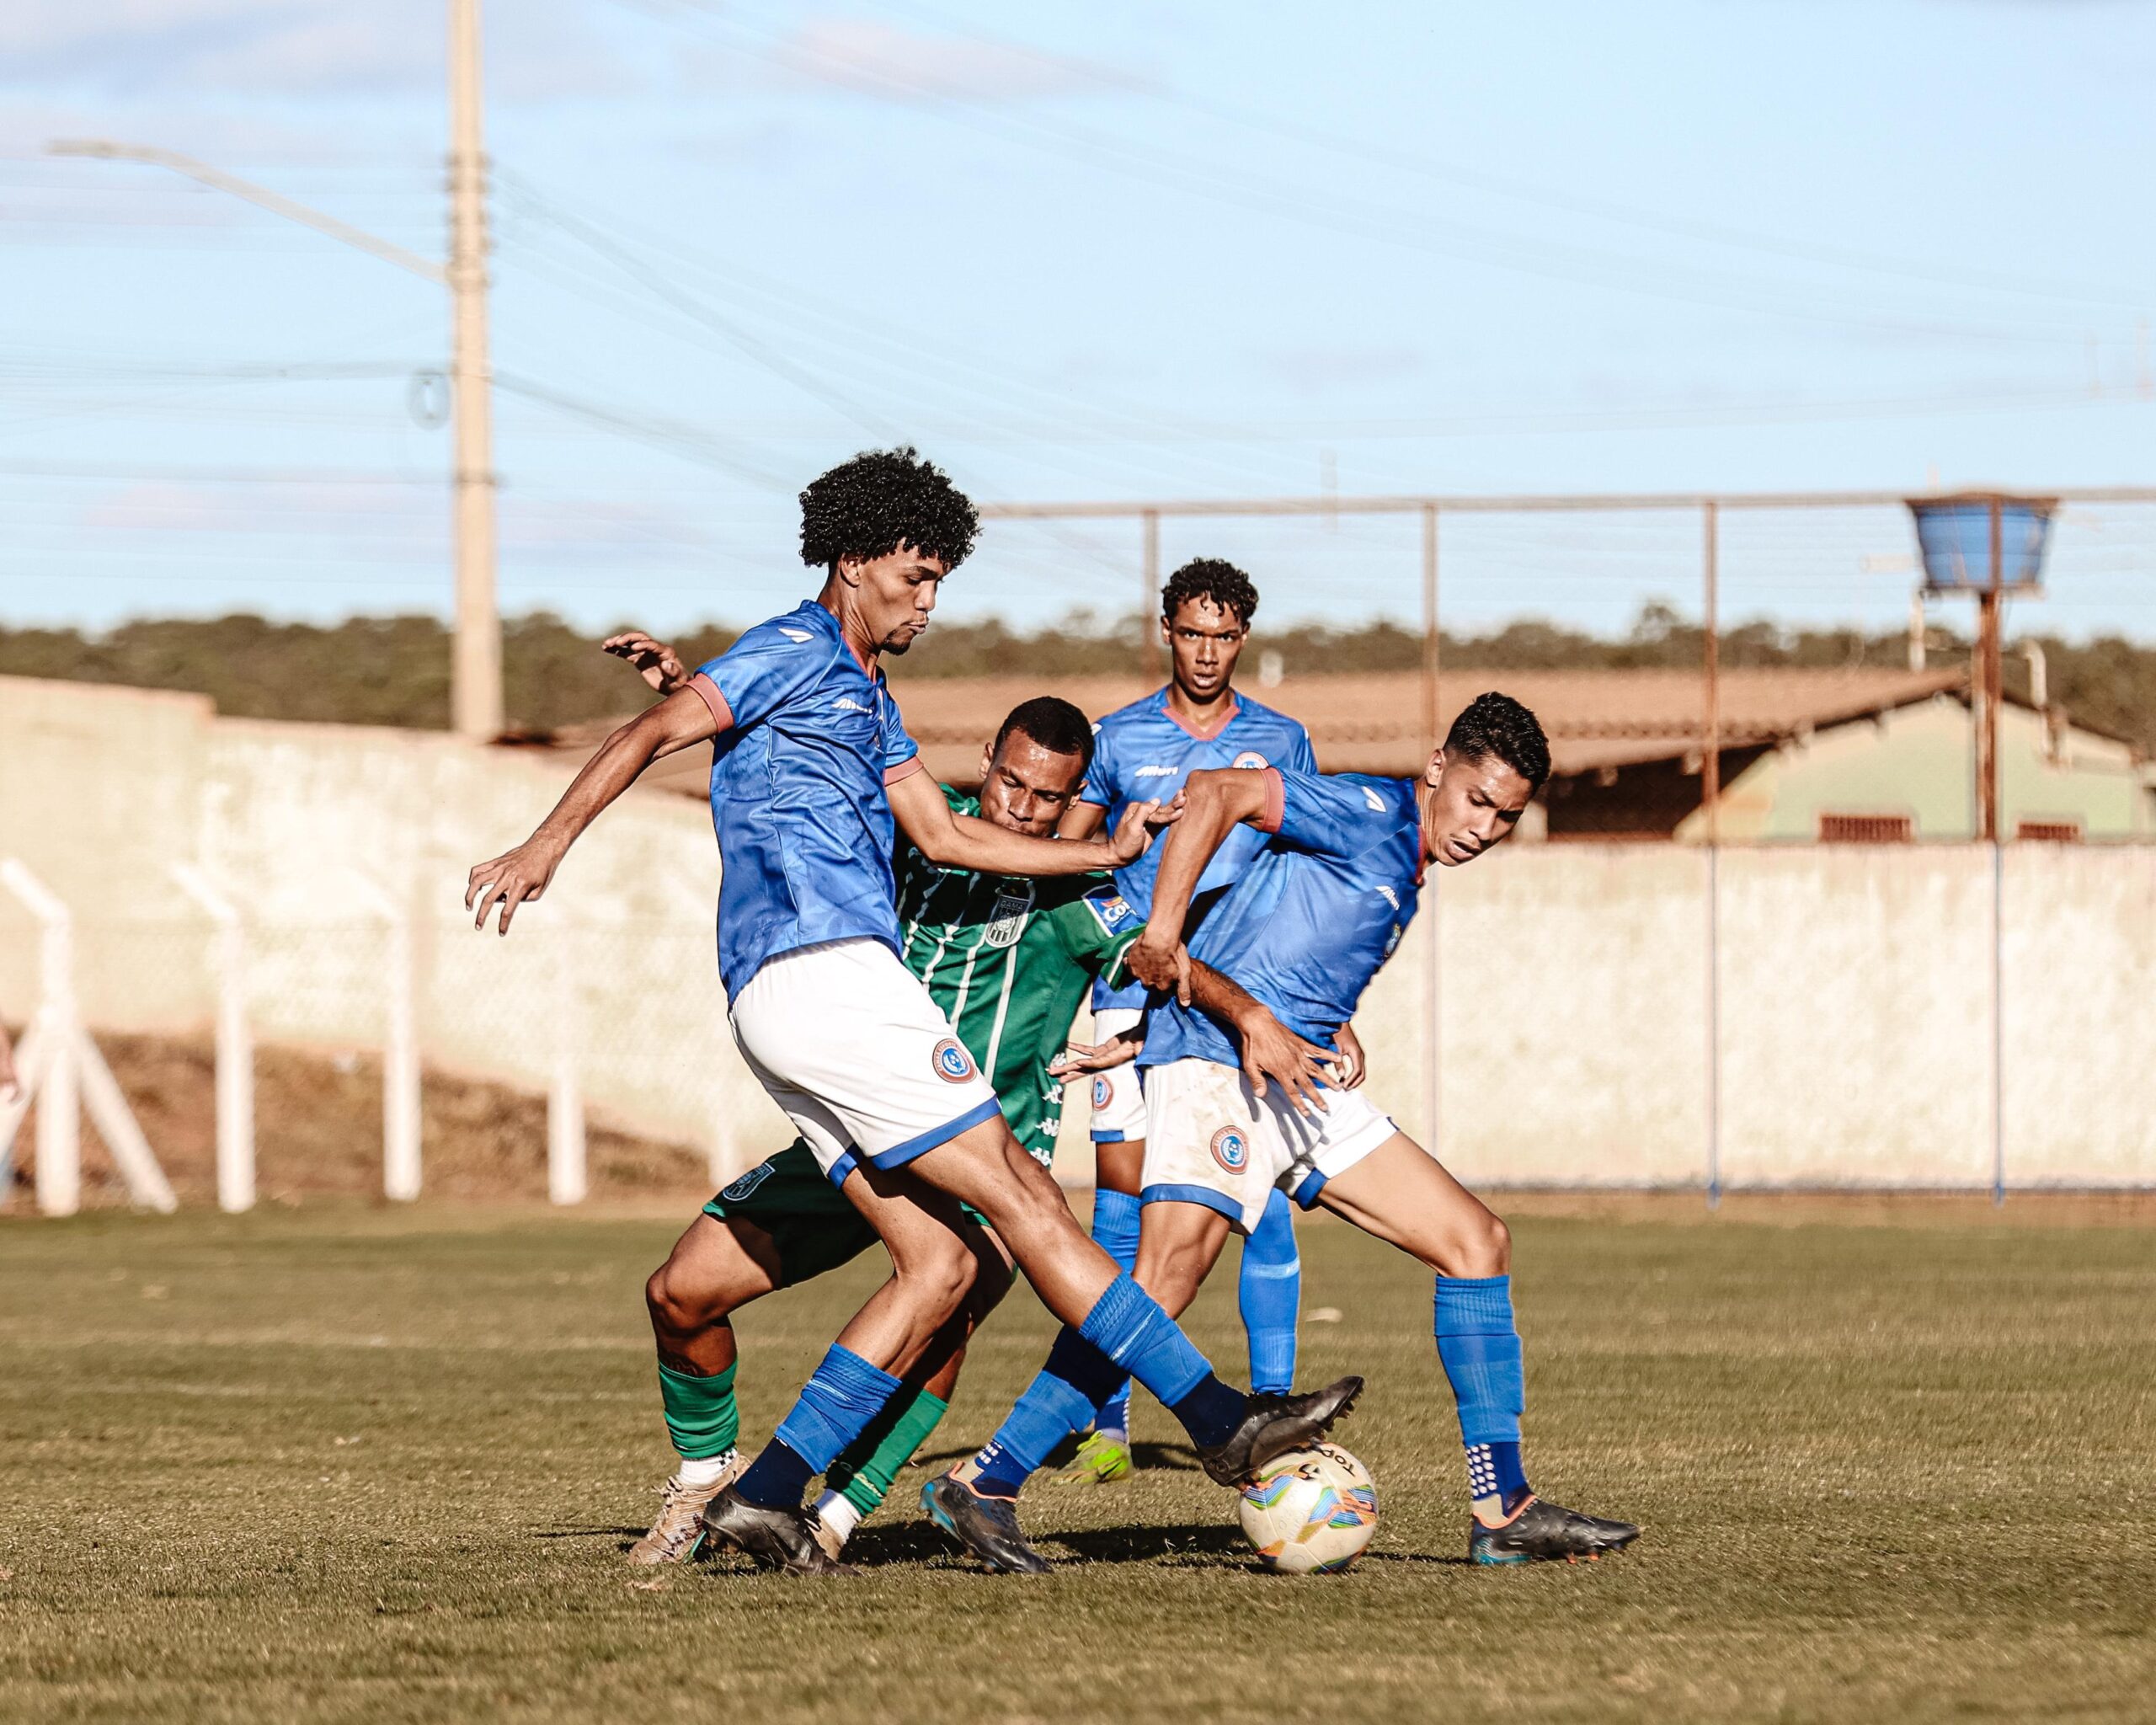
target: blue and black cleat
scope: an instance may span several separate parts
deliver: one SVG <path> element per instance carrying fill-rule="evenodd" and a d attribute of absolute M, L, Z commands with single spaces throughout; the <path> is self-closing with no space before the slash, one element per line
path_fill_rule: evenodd
<path fill-rule="evenodd" d="M 1606 1552 L 1620 1551 L 1639 1536 L 1641 1529 L 1631 1524 L 1588 1516 L 1531 1495 L 1505 1523 L 1492 1528 L 1476 1519 L 1470 1521 L 1470 1557 L 1476 1564 L 1507 1565 L 1543 1561 L 1595 1561 Z"/>

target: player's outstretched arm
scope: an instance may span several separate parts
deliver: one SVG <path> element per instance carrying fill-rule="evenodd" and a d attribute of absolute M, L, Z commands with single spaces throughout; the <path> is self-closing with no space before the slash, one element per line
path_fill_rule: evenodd
<path fill-rule="evenodd" d="M 577 775 L 558 803 L 527 841 L 510 852 L 473 867 L 468 875 L 465 908 L 477 911 L 475 927 L 483 927 L 495 905 L 500 905 L 499 932 L 505 936 L 518 904 L 540 899 L 565 852 L 582 831 L 654 761 L 718 735 L 719 726 L 712 709 L 694 690 L 683 689 L 616 730 Z"/>
<path fill-rule="evenodd" d="M 1143 854 L 1150 841 L 1150 825 L 1174 820 L 1174 812 L 1153 801 L 1129 804 L 1113 835 L 1104 840 L 1077 841 L 1021 835 L 953 810 L 931 774 L 914 772 L 889 786 L 889 795 L 894 818 L 908 839 L 932 864 L 1008 875 L 1059 876 L 1111 870 L 1123 867 Z"/>
<path fill-rule="evenodd" d="M 602 651 L 628 661 L 650 687 L 662 696 L 670 696 L 686 686 L 691 676 L 674 649 L 643 631 L 632 630 L 609 638 L 602 643 Z"/>
<path fill-rule="evenodd" d="M 1238 769 L 1209 769 L 1191 773 L 1182 794 L 1182 813 L 1166 842 L 1155 879 L 1146 931 L 1125 959 L 1130 971 L 1155 988 L 1173 988 L 1184 1004 L 1191 1003 L 1186 959 L 1182 955 L 1182 937 L 1193 895 L 1206 867 L 1235 825 L 1263 820 L 1274 775 Z"/>

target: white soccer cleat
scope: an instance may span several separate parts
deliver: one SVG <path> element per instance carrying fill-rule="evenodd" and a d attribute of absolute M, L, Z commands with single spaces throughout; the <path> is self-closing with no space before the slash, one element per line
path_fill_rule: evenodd
<path fill-rule="evenodd" d="M 692 1556 L 702 1535 L 702 1514 L 707 1504 L 744 1471 L 747 1458 L 736 1452 L 718 1478 L 707 1483 L 691 1485 L 683 1482 L 678 1475 L 667 1482 L 658 1515 L 649 1530 L 629 1550 L 627 1561 L 633 1567 L 649 1567 L 682 1562 Z"/>

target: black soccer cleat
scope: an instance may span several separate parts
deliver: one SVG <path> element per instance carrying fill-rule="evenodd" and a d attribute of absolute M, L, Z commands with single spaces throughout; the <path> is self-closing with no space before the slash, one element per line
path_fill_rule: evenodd
<path fill-rule="evenodd" d="M 736 1488 L 728 1486 L 706 1506 L 702 1515 L 702 1536 L 698 1556 L 707 1556 L 716 1550 L 730 1549 L 747 1554 L 760 1568 L 803 1575 L 854 1575 L 859 1571 L 830 1557 L 815 1541 L 813 1521 L 798 1506 L 790 1509 L 759 1506 L 741 1497 Z"/>
<path fill-rule="evenodd" d="M 1028 1574 L 1048 1573 L 1051 1566 L 1027 1542 L 1016 1515 L 1015 1501 L 997 1498 L 984 1498 L 949 1474 L 931 1478 L 921 1487 L 921 1508 L 933 1523 L 991 1568 L 1007 1573 Z"/>
<path fill-rule="evenodd" d="M 1531 1496 L 1504 1525 L 1492 1529 L 1475 1519 L 1470 1524 L 1470 1557 L 1476 1564 L 1507 1565 L 1540 1561 L 1597 1561 L 1604 1553 L 1622 1551 L 1640 1535 L 1641 1529 L 1631 1524 L 1588 1516 Z"/>
<path fill-rule="evenodd" d="M 1363 1378 L 1351 1375 L 1317 1391 L 1298 1394 L 1253 1394 L 1246 1399 L 1245 1417 L 1234 1433 L 1220 1445 L 1198 1450 L 1198 1459 L 1208 1475 L 1218 1484 L 1237 1487 L 1278 1456 L 1310 1445 L 1351 1410 L 1365 1386 Z"/>

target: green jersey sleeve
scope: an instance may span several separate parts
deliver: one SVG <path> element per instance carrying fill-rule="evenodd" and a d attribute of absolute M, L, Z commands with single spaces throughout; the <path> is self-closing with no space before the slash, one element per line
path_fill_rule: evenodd
<path fill-rule="evenodd" d="M 1106 979 L 1113 986 L 1128 980 L 1122 970 L 1123 954 L 1144 932 L 1145 924 L 1116 889 L 1112 880 L 1103 880 L 1048 914 L 1065 952 L 1094 975 Z"/>

